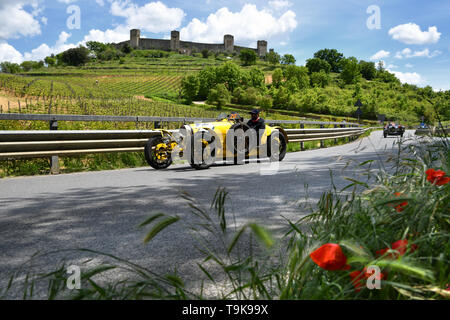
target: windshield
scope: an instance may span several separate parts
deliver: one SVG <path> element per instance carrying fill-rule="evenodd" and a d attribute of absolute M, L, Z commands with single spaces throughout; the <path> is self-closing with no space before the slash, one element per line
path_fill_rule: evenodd
<path fill-rule="evenodd" d="M 222 113 L 217 117 L 217 121 L 218 119 L 219 121 L 227 118 L 228 115 L 226 113 Z"/>

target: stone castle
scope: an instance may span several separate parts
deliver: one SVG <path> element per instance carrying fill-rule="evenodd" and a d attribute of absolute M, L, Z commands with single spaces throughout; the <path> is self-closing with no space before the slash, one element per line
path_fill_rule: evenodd
<path fill-rule="evenodd" d="M 130 40 L 116 44 L 117 47 L 121 47 L 127 43 L 134 49 L 148 50 L 153 49 L 157 50 L 172 51 L 178 52 L 184 54 L 190 54 L 207 50 L 217 53 L 240 53 L 241 50 L 248 49 L 255 51 L 261 58 L 267 54 L 267 41 L 263 40 L 257 41 L 257 49 L 238 46 L 234 44 L 234 35 L 225 35 L 223 44 L 212 44 L 189 42 L 180 40 L 180 31 L 171 31 L 171 40 L 140 38 L 140 29 L 134 29 L 130 31 Z"/>

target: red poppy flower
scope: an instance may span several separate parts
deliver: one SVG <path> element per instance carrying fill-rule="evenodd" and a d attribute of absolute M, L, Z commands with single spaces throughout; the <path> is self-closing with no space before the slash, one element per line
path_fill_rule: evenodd
<path fill-rule="evenodd" d="M 371 277 L 373 273 L 369 273 L 366 268 L 363 269 L 364 277 L 367 279 Z M 382 272 L 378 275 L 377 280 L 381 280 L 387 277 L 387 273 L 383 272 Z"/>
<path fill-rule="evenodd" d="M 388 253 L 390 254 L 386 257 L 388 258 L 393 259 L 399 258 L 398 257 L 403 255 L 406 253 L 408 245 L 408 240 L 404 239 L 395 242 L 391 244 L 391 248 L 397 252 L 395 253 Z M 389 249 L 390 248 L 385 248 L 380 250 L 376 251 L 377 256 L 383 256 Z M 418 247 L 417 245 L 413 244 L 410 247 L 410 252 L 411 252 L 415 251 Z"/>
<path fill-rule="evenodd" d="M 311 259 L 320 267 L 326 270 L 330 270 L 332 271 L 336 270 L 349 269 L 346 263 L 347 259 L 343 252 L 341 247 L 337 244 L 332 243 L 328 243 L 323 245 L 314 251 L 310 255 Z"/>
<path fill-rule="evenodd" d="M 428 181 L 437 185 L 440 186 L 444 185 L 450 182 L 450 177 L 445 177 L 446 173 L 444 171 L 440 170 L 429 169 L 425 172 L 427 175 L 427 179 Z"/>
<path fill-rule="evenodd" d="M 389 204 L 389 206 L 394 207 L 397 212 L 402 212 L 408 204 L 408 202 L 406 201 L 404 202 L 403 202 L 397 205 Z M 401 196 L 403 196 L 403 194 L 398 192 L 395 192 L 394 195 L 398 197 Z"/>
<path fill-rule="evenodd" d="M 363 273 L 357 270 L 352 272 L 349 274 L 352 283 L 355 288 L 355 291 L 358 292 L 365 286 L 364 275 Z"/>

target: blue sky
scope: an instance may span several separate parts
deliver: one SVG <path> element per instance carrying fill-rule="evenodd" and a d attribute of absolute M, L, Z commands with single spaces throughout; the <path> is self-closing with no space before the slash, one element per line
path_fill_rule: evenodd
<path fill-rule="evenodd" d="M 210 0 L 187 1 L 105 0 L 0 0 L 0 60 L 17 62 L 42 59 L 52 53 L 57 53 L 90 40 L 106 42 L 117 42 L 129 39 L 129 28 L 139 28 L 144 36 L 154 38 L 167 38 L 174 29 L 181 31 L 181 39 L 213 43 L 222 42 L 224 33 L 234 34 L 236 44 L 256 47 L 256 40 L 267 40 L 270 48 L 282 54 L 291 53 L 297 58 L 297 65 L 301 65 L 317 51 L 323 48 L 336 48 L 346 56 L 354 56 L 360 59 L 375 61 L 382 60 L 390 71 L 395 73 L 402 81 L 423 86 L 430 85 L 436 90 L 450 90 L 450 2 L 441 0 L 420 1 L 416 0 L 343 0 L 339 1 L 323 0 L 306 1 L 276 0 L 232 1 Z"/>

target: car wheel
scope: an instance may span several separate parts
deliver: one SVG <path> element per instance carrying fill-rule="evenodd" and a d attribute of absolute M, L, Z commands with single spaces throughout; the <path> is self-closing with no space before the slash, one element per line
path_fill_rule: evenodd
<path fill-rule="evenodd" d="M 248 136 L 244 136 L 244 148 L 239 148 L 238 136 L 235 134 L 233 137 L 232 145 L 232 149 L 234 154 L 234 164 L 242 164 L 244 159 L 248 159 L 250 151 L 250 139 Z M 236 131 L 241 129 L 244 133 L 251 128 L 247 124 L 243 123 L 236 123 L 229 129 L 230 133 L 232 129 L 235 133 Z"/>
<path fill-rule="evenodd" d="M 194 141 L 199 141 L 197 140 L 204 141 L 204 132 L 199 131 L 194 134 L 191 140 L 191 154 L 189 163 L 191 167 L 197 170 L 204 170 L 209 168 L 214 162 L 214 154 L 209 148 L 208 150 L 209 143 L 206 145 L 202 143 L 202 148 L 194 148 Z"/>
<path fill-rule="evenodd" d="M 270 156 L 270 161 L 282 161 L 284 158 L 286 154 L 287 150 L 287 143 L 285 137 L 282 133 L 278 131 L 278 134 L 274 135 L 272 134 L 269 136 L 267 149 L 268 153 L 269 158 Z M 274 147 L 275 152 L 272 152 L 272 144 Z"/>
<path fill-rule="evenodd" d="M 171 153 L 168 149 L 166 144 L 165 144 L 162 136 L 156 136 L 158 137 L 153 137 L 148 140 L 146 144 L 144 149 L 144 153 L 147 163 L 152 167 L 157 170 L 165 169 L 169 167 L 172 163 Z"/>

